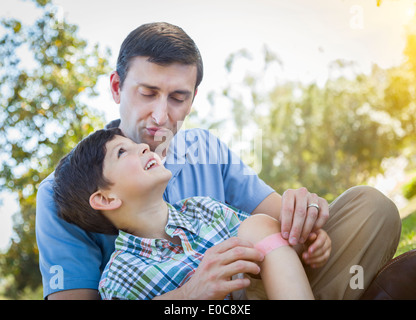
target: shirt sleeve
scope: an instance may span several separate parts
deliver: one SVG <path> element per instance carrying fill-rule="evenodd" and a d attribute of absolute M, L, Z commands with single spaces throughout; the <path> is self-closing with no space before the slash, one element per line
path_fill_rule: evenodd
<path fill-rule="evenodd" d="M 39 265 L 42 277 L 45 298 L 52 293 L 64 290 L 85 288 L 97 290 L 101 273 L 100 268 L 102 261 L 102 255 L 101 250 L 92 236 L 76 226 L 68 223 L 58 217 L 56 208 L 53 197 L 53 174 L 42 182 L 37 193 L 36 216 L 36 234 L 39 253 Z"/>
<path fill-rule="evenodd" d="M 222 160 L 222 173 L 224 182 L 225 196 L 225 202 L 230 205 L 251 214 L 254 210 L 267 196 L 275 191 L 263 181 L 258 176 L 254 170 L 248 166 L 233 152 L 221 141 L 218 138 L 218 144 Z"/>

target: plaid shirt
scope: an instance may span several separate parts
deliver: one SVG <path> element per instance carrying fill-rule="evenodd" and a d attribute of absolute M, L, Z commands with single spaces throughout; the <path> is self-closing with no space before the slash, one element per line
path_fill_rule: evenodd
<path fill-rule="evenodd" d="M 207 197 L 194 197 L 179 202 L 174 205 L 168 204 L 169 212 L 168 222 L 165 228 L 166 233 L 171 237 L 179 236 L 181 240 L 181 245 L 176 245 L 165 239 L 154 239 L 142 238 L 120 231 L 115 243 L 115 251 L 112 255 L 102 275 L 99 287 L 99 291 L 103 299 L 150 299 L 178 288 L 188 281 L 196 270 L 206 250 L 229 238 L 237 235 L 237 231 L 241 221 L 248 217 L 246 213 Z"/>

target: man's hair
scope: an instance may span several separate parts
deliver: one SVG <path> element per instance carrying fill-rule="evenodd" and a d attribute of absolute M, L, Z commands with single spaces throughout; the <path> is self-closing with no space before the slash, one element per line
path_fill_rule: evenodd
<path fill-rule="evenodd" d="M 74 224 L 87 231 L 109 234 L 117 234 L 118 230 L 101 212 L 92 208 L 89 202 L 90 196 L 99 189 L 104 189 L 110 186 L 111 182 L 106 179 L 103 174 L 103 165 L 106 152 L 106 143 L 114 138 L 115 135 L 123 135 L 119 128 L 98 130 L 81 141 L 72 151 L 62 158 L 55 170 L 55 177 L 53 189 L 55 202 L 56 202 L 59 216 L 66 221 Z"/>
<path fill-rule="evenodd" d="M 200 53 L 195 43 L 180 27 L 164 22 L 153 23 L 145 24 L 132 31 L 123 42 L 121 46 L 117 62 L 117 72 L 120 78 L 120 88 L 121 88 L 127 75 L 129 64 L 132 58 L 139 56 L 149 57 L 148 61 L 162 65 L 168 65 L 172 63 L 181 63 L 187 65 L 196 65 L 197 69 L 196 89 L 201 82 L 203 77 L 203 65 Z"/>

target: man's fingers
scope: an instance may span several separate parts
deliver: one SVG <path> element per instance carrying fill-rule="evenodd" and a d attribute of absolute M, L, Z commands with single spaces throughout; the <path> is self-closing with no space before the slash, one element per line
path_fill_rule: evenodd
<path fill-rule="evenodd" d="M 250 243 L 250 242 L 240 238 L 236 237 L 232 237 L 218 244 L 211 248 L 207 251 L 218 254 L 218 253 L 222 253 L 226 252 L 231 249 L 237 247 L 242 247 L 253 248 L 253 244 Z"/>
<path fill-rule="evenodd" d="M 325 224 L 329 218 L 329 208 L 328 204 L 326 200 L 322 198 L 318 198 L 318 204 L 320 208 L 318 218 L 315 223 L 314 230 L 318 230 L 322 228 Z"/>
<path fill-rule="evenodd" d="M 234 279 L 227 281 L 224 282 L 224 291 L 227 292 L 231 292 L 239 290 L 246 288 L 250 285 L 250 280 L 246 278 L 238 278 Z"/>
<path fill-rule="evenodd" d="M 300 238 L 300 243 L 304 243 L 306 241 L 315 225 L 319 215 L 319 212 L 317 208 L 312 206 L 308 208 L 308 205 L 313 204 L 317 204 L 319 207 L 319 198 L 316 194 L 312 193 L 309 193 L 307 199 L 306 215 L 302 231 Z"/>
<path fill-rule="evenodd" d="M 289 236 L 292 226 L 293 215 L 295 206 L 295 196 L 294 191 L 296 190 L 289 189 L 284 192 L 282 196 L 282 204 L 280 221 L 281 223 L 281 233 L 283 238 L 287 240 L 289 239 Z"/>
<path fill-rule="evenodd" d="M 238 260 L 224 267 L 222 271 L 223 272 L 223 276 L 224 278 L 228 278 L 240 273 L 260 274 L 260 267 L 255 263 L 250 261 Z"/>
<path fill-rule="evenodd" d="M 329 210 L 327 201 L 313 193 L 309 193 L 306 188 L 301 188 L 296 190 L 290 189 L 286 190 L 282 195 L 281 222 L 281 231 L 283 238 L 287 239 L 291 245 L 295 245 L 299 242 L 304 243 L 312 231 L 318 230 L 324 226 L 329 217 Z M 307 207 L 311 204 L 316 204 L 319 206 L 319 210 L 315 207 Z"/>
<path fill-rule="evenodd" d="M 301 188 L 296 190 L 295 195 L 295 205 L 293 219 L 293 223 L 291 228 L 290 235 L 288 240 L 291 245 L 296 245 L 300 238 L 304 225 L 307 215 L 308 194 L 308 190 L 305 188 Z"/>
<path fill-rule="evenodd" d="M 264 255 L 259 251 L 257 249 L 239 246 L 230 249 L 222 254 L 223 255 L 223 259 L 222 264 L 227 265 L 227 264 L 231 264 L 236 261 L 243 260 L 249 261 L 258 262 L 262 261 L 264 259 Z"/>

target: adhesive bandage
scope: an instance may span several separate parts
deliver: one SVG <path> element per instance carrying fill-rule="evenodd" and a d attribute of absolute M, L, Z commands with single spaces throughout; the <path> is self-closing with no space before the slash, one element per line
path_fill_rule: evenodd
<path fill-rule="evenodd" d="M 266 255 L 272 251 L 283 246 L 289 246 L 289 242 L 282 237 L 280 233 L 277 233 L 270 235 L 258 242 L 255 246 L 256 249 L 260 251 L 265 255 Z"/>

